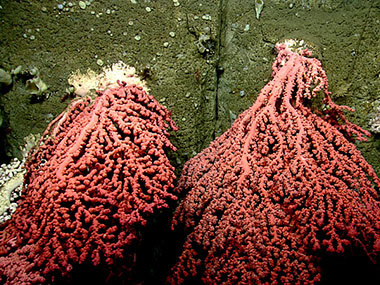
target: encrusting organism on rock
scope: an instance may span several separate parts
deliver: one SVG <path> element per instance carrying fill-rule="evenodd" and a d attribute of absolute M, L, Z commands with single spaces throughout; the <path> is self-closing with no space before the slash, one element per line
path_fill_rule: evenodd
<path fill-rule="evenodd" d="M 206 284 L 247 284 L 278 283 L 282 284 L 313 283 L 321 280 L 320 259 L 323 253 L 341 254 L 353 248 L 361 250 L 372 262 L 379 261 L 380 243 L 380 201 L 379 196 L 380 180 L 351 141 L 355 139 L 364 140 L 369 133 L 346 119 L 342 110 L 352 110 L 348 107 L 335 105 L 330 98 L 326 74 L 317 58 L 310 58 L 311 52 L 306 49 L 293 51 L 285 44 L 277 44 L 278 55 L 273 65 L 273 78 L 261 91 L 252 107 L 242 113 L 228 130 L 214 141 L 208 147 L 185 164 L 177 189 L 184 197 L 175 213 L 172 226 L 178 232 L 182 227 L 187 235 L 182 251 L 168 279 L 169 283 L 178 284 L 191 280 L 200 280 Z M 313 111 L 307 102 L 322 91 L 324 96 L 324 111 Z"/>
<path fill-rule="evenodd" d="M 168 203 L 177 197 L 173 194 L 174 170 L 167 157 L 166 150 L 176 150 L 169 140 L 169 129 L 176 130 L 177 128 L 168 111 L 149 95 L 144 87 L 135 84 L 136 80 L 128 81 L 111 86 L 107 85 L 95 99 L 85 96 L 75 101 L 49 125 L 42 137 L 38 147 L 31 155 L 27 162 L 23 198 L 11 220 L 0 226 L 0 277 L 1 283 L 15 284 L 53 282 L 55 277 L 69 276 L 72 269 L 79 264 L 103 265 L 113 272 L 133 270 L 136 250 L 143 237 L 140 232 L 149 222 L 152 215 L 162 208 L 168 207 Z M 130 78 L 135 79 L 131 72 L 126 72 Z"/>

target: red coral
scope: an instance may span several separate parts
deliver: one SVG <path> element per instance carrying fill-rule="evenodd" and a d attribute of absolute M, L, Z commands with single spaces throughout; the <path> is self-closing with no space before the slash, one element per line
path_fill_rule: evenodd
<path fill-rule="evenodd" d="M 307 58 L 308 51 L 297 53 L 290 51 L 283 45 L 279 45 L 277 58 L 273 65 L 273 78 L 262 90 L 253 106 L 239 116 L 230 129 L 218 138 L 206 149 L 186 163 L 177 190 L 186 194 L 175 213 L 173 228 L 183 225 L 188 235 L 178 261 L 173 268 L 169 281 L 173 284 L 200 278 L 206 284 L 239 283 L 286 283 L 290 284 L 319 281 L 321 277 L 320 258 L 322 253 L 332 252 L 340 254 L 349 248 L 361 248 L 373 262 L 378 258 L 380 249 L 380 210 L 379 193 L 380 181 L 372 168 L 345 136 L 363 140 L 368 133 L 345 119 L 342 110 L 350 108 L 334 104 L 329 97 L 327 76 L 316 58 Z M 324 90 L 324 104 L 326 109 L 322 117 L 315 115 L 305 102 Z"/>
<path fill-rule="evenodd" d="M 33 270 L 34 266 L 33 258 L 29 258 L 29 254 L 35 250 L 34 245 L 26 245 L 19 248 L 15 251 L 10 253 L 6 258 L 0 258 L 1 264 L 0 274 L 1 278 L 7 277 L 10 282 L 8 283 L 17 284 L 43 284 L 46 280 L 39 271 Z"/>
<path fill-rule="evenodd" d="M 169 140 L 168 128 L 177 129 L 170 117 L 170 113 L 140 87 L 135 85 L 127 86 L 120 85 L 118 88 L 108 89 L 94 100 L 88 99 L 74 102 L 68 111 L 63 113 L 49 125 L 43 136 L 38 149 L 26 164 L 27 172 L 25 179 L 24 197 L 16 212 L 9 223 L 2 231 L 1 247 L 3 250 L 0 262 L 5 265 L 1 272 L 3 280 L 10 283 L 21 280 L 32 282 L 23 275 L 18 277 L 16 272 L 23 272 L 17 264 L 30 263 L 27 269 L 32 277 L 34 273 L 40 272 L 43 277 L 52 277 L 56 275 L 67 275 L 75 264 L 91 261 L 93 265 L 104 264 L 111 265 L 122 257 L 133 262 L 135 247 L 141 239 L 139 230 L 146 225 L 151 214 L 159 209 L 168 207 L 168 202 L 177 198 L 172 194 L 174 177 L 174 170 L 165 153 L 166 149 L 176 150 Z M 31 245 L 31 250 L 24 250 Z M 21 256 L 27 251 L 27 256 Z M 127 264 L 130 268 L 134 265 Z"/>

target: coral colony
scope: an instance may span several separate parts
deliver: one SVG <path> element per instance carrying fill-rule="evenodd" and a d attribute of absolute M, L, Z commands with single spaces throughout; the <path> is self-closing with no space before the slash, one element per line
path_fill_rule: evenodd
<path fill-rule="evenodd" d="M 380 207 L 379 196 L 380 180 L 373 170 L 350 141 L 354 139 L 363 140 L 370 133 L 347 121 L 342 112 L 349 107 L 335 105 L 329 97 L 327 76 L 316 58 L 308 58 L 312 54 L 307 50 L 299 49 L 293 52 L 288 44 L 277 44 L 278 55 L 273 65 L 273 78 L 261 91 L 254 105 L 239 116 L 230 129 L 214 141 L 210 146 L 186 163 L 176 191 L 186 194 L 175 213 L 172 226 L 176 230 L 181 225 L 188 235 L 179 258 L 168 281 L 173 284 L 194 280 L 201 280 L 207 284 L 311 283 L 321 280 L 320 257 L 324 252 L 340 254 L 351 248 L 360 249 L 373 263 L 379 260 L 380 242 Z M 324 93 L 324 111 L 314 113 L 307 102 L 320 91 Z"/>
<path fill-rule="evenodd" d="M 111 274 L 123 273 L 126 279 L 136 266 L 136 251 L 144 238 L 142 231 L 157 213 L 180 195 L 184 196 L 174 214 L 172 228 L 178 231 L 183 229 L 187 235 L 183 248 L 166 281 L 172 284 L 201 281 L 206 284 L 313 283 L 321 280 L 321 256 L 328 253 L 341 254 L 351 250 L 360 251 L 371 262 L 378 262 L 380 249 L 380 180 L 351 141 L 364 140 L 369 133 L 347 120 L 342 113 L 349 107 L 337 105 L 330 99 L 326 74 L 318 60 L 305 48 L 297 48 L 298 42 L 288 41 L 277 45 L 278 56 L 273 64 L 273 78 L 261 91 L 254 105 L 239 116 L 230 129 L 218 138 L 207 148 L 185 164 L 178 186 L 174 188 L 174 169 L 167 158 L 166 150 L 176 150 L 169 140 L 169 130 L 177 129 L 168 111 L 154 99 L 132 69 L 120 62 L 99 75 L 89 71 L 86 75 L 76 73 L 69 79 L 79 97 L 50 124 L 36 147 L 25 162 L 26 171 L 22 198 L 12 218 L 0 225 L 0 282 L 8 284 L 52 283 L 62 277 L 67 278 L 81 263 L 91 267 L 99 266 Z M 323 111 L 311 109 L 310 99 L 323 97 Z M 99 90 L 99 96 L 93 99 L 90 95 L 93 89 Z"/>
<path fill-rule="evenodd" d="M 11 220 L 1 225 L 0 248 L 0 283 L 14 284 L 52 282 L 56 276 L 67 276 L 77 264 L 87 263 L 109 267 L 111 272 L 123 268 L 124 271 L 132 270 L 134 266 L 136 248 L 142 239 L 139 229 L 146 226 L 151 216 L 158 210 L 168 206 L 168 202 L 177 198 L 172 193 L 175 178 L 174 171 L 165 153 L 167 149 L 175 150 L 174 146 L 170 143 L 168 129 L 178 129 L 170 117 L 170 113 L 140 86 L 135 84 L 138 80 L 128 67 L 119 63 L 113 67 L 123 73 L 125 81 L 118 84 L 108 84 L 107 78 L 112 81 L 106 71 L 101 78 L 101 83 L 104 89 L 95 100 L 85 96 L 73 102 L 66 111 L 50 123 L 41 140 L 38 147 L 27 160 L 23 198 Z M 109 69 L 109 75 L 116 75 Z"/>

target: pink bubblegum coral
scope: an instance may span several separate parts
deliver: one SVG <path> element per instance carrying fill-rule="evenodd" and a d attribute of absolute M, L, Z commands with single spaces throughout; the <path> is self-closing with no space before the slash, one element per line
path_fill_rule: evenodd
<path fill-rule="evenodd" d="M 379 196 L 380 180 L 371 167 L 347 138 L 364 140 L 368 132 L 349 122 L 343 115 L 343 110 L 351 108 L 334 104 L 329 97 L 327 76 L 316 58 L 306 58 L 312 54 L 304 49 L 294 53 L 283 44 L 277 46 L 278 55 L 273 65 L 273 78 L 261 91 L 254 105 L 239 116 L 230 129 L 214 141 L 202 152 L 186 163 L 177 190 L 186 195 L 174 214 L 173 229 L 181 223 L 188 235 L 181 254 L 168 281 L 176 284 L 195 279 L 207 284 L 308 283 L 321 281 L 320 257 L 324 252 L 342 254 L 347 248 L 360 248 L 373 263 L 378 259 L 380 248 L 380 207 Z M 307 101 L 323 90 L 325 111 L 317 115 L 307 105 Z"/>
<path fill-rule="evenodd" d="M 26 163 L 25 196 L 11 220 L 2 230 L 0 263 L 4 265 L 0 270 L 2 282 L 40 282 L 42 277 L 49 281 L 56 276 L 67 275 L 75 265 L 85 263 L 113 265 L 113 270 L 117 268 L 118 261 L 123 257 L 123 269 L 132 269 L 137 246 L 141 240 L 140 229 L 147 224 L 152 213 L 162 208 L 168 207 L 168 202 L 177 198 L 172 193 L 174 177 L 174 170 L 165 153 L 166 149 L 176 150 L 169 140 L 168 128 L 177 129 L 170 117 L 170 113 L 140 86 L 121 84 L 117 87 L 107 89 L 95 99 L 81 99 L 73 103 L 70 108 L 51 123 L 45 132 L 38 148 Z M 29 264 L 26 269 L 19 269 L 24 264 Z"/>

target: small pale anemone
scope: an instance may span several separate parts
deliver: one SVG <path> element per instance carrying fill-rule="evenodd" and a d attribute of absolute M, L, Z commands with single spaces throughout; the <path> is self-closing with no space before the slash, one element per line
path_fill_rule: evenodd
<path fill-rule="evenodd" d="M 95 72 L 90 69 L 88 69 L 86 73 L 82 73 L 78 70 L 73 73 L 68 79 L 68 83 L 74 87 L 74 93 L 78 96 L 83 97 L 89 95 L 89 91 L 103 91 L 106 89 L 116 87 L 118 86 L 118 81 L 122 83 L 122 82 L 128 85 L 132 85 L 134 84 L 143 87 L 145 91 L 148 91 L 147 87 L 145 82 L 138 77 L 135 73 L 135 68 L 131 67 L 127 65 L 121 61 L 120 61 L 109 67 L 104 67 L 102 72 L 100 74 L 96 74 Z"/>

